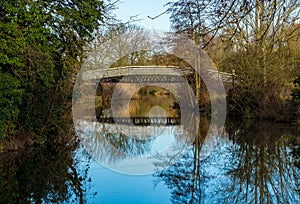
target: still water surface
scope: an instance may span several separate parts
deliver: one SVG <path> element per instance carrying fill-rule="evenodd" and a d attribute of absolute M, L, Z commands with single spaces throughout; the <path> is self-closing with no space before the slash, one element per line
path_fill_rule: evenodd
<path fill-rule="evenodd" d="M 216 142 L 214 146 L 197 145 L 197 142 L 192 143 L 176 162 L 167 163 L 168 157 L 162 158 L 155 165 L 159 170 L 151 174 L 135 176 L 116 172 L 101 165 L 98 160 L 90 156 L 81 144 L 68 147 L 42 147 L 29 149 L 17 152 L 2 154 L 0 158 L 0 203 L 113 203 L 207 203 L 300 203 L 300 173 L 299 148 L 300 144 L 299 131 L 285 124 L 266 122 L 240 122 L 227 120 L 225 127 L 226 131 L 212 137 Z M 126 158 L 123 154 L 105 155 L 116 162 Z M 203 118 L 199 128 L 205 132 L 207 123 Z M 201 158 L 201 149 L 211 148 L 205 157 Z M 135 143 L 134 139 L 126 142 Z"/>

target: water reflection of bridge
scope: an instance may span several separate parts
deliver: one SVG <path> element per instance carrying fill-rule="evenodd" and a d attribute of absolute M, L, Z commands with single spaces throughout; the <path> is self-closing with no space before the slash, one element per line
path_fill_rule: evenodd
<path fill-rule="evenodd" d="M 201 135 L 196 136 L 194 131 L 190 129 L 194 127 L 189 127 L 182 124 L 178 125 L 139 125 L 98 122 L 93 122 L 85 120 L 78 120 L 76 123 L 76 131 L 82 143 L 91 155 L 98 161 L 108 167 L 113 167 L 113 169 L 122 169 L 122 171 L 128 171 L 121 168 L 127 168 L 132 167 L 131 170 L 142 171 L 140 168 L 152 168 L 157 158 L 153 157 L 155 155 L 159 152 L 159 156 L 168 156 L 169 151 L 175 151 L 177 156 L 177 151 L 182 152 L 185 148 L 189 148 L 195 141 L 195 137 L 202 137 Z M 218 125 L 212 125 L 212 131 L 207 137 L 206 145 L 202 147 L 201 154 L 205 159 L 220 141 L 221 130 L 218 127 Z M 134 162 L 138 161 L 142 157 L 150 163 L 145 166 L 143 165 L 137 167 Z M 167 152 L 163 152 L 168 148 L 170 148 Z M 195 117 L 190 119 L 194 121 Z M 146 169 L 150 171 L 153 169 Z"/>
<path fill-rule="evenodd" d="M 97 118 L 97 121 L 101 123 L 113 123 L 129 125 L 131 124 L 133 125 L 142 126 L 155 125 L 153 126 L 166 125 L 170 126 L 176 125 L 180 125 L 181 121 L 181 118 L 179 117 L 101 117 Z"/>

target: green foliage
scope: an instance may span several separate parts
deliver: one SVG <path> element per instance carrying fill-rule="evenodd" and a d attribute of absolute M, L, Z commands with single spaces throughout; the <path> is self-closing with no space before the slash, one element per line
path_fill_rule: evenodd
<path fill-rule="evenodd" d="M 63 121 L 66 115 L 70 113 L 71 95 L 72 91 L 71 76 L 75 74 L 80 65 L 78 57 L 83 58 L 83 47 L 85 43 L 93 39 L 92 32 L 97 29 L 102 23 L 104 14 L 103 1 L 97 0 L 82 1 L 76 0 L 71 0 L 39 1 L 31 0 L 29 1 L 1 1 L 0 6 L 0 65 L 3 80 L 8 80 L 6 84 L 1 83 L 0 88 L 8 90 L 5 97 L 1 91 L 0 95 L 4 98 L 0 105 L 0 109 L 4 111 L 1 121 L 5 121 L 6 126 L 1 126 L 1 131 L 8 135 L 12 133 L 5 131 L 12 129 L 12 124 L 18 123 L 19 127 L 31 134 L 40 137 L 39 141 L 45 141 L 48 135 L 53 135 L 57 134 L 64 129 L 68 131 Z M 22 90 L 22 96 L 18 91 Z M 10 77 L 3 77 L 10 75 Z"/>
<path fill-rule="evenodd" d="M 149 93 L 151 96 L 155 96 L 155 94 L 157 91 L 158 90 L 151 89 L 149 92 Z"/>
<path fill-rule="evenodd" d="M 147 90 L 144 88 L 143 88 L 139 90 L 138 93 L 139 94 L 143 96 L 147 95 Z"/>
<path fill-rule="evenodd" d="M 294 84 L 299 87 L 296 87 L 296 88 L 292 90 L 292 94 L 291 95 L 293 98 L 293 100 L 300 100 L 300 87 L 299 89 L 300 85 L 300 77 L 298 77 L 295 81 L 294 79 Z"/>
<path fill-rule="evenodd" d="M 23 91 L 20 89 L 20 85 L 19 81 L 12 77 L 10 74 L 6 73 L 4 74 L 0 72 L 0 108 L 1 106 L 0 113 L 0 139 L 6 137 L 7 135 L 15 132 L 15 130 L 17 119 L 19 112 L 19 106 L 21 102 L 22 98 Z"/>

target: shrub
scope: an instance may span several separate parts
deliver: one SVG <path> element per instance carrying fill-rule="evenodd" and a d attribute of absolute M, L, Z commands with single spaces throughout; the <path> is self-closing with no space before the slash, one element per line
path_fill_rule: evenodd
<path fill-rule="evenodd" d="M 16 132 L 15 131 L 16 123 L 19 112 L 19 105 L 21 104 L 22 100 L 22 96 L 23 92 L 20 88 L 20 82 L 12 76 L 10 74 L 6 73 L 4 74 L 0 72 L 0 139 L 5 138 L 8 134 Z"/>
<path fill-rule="evenodd" d="M 292 90 L 292 94 L 291 95 L 294 101 L 296 100 L 300 100 L 300 88 L 297 88 L 296 86 L 296 88 Z M 297 86 L 299 87 L 300 85 L 300 77 L 298 77 L 293 83 Z"/>

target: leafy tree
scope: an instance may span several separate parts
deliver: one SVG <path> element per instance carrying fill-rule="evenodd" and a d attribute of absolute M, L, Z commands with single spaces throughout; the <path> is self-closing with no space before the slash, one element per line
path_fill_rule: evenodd
<path fill-rule="evenodd" d="M 4 74 L 0 72 L 0 107 L 4 107 L 0 109 L 0 138 L 3 138 L 7 136 L 7 134 L 14 133 L 13 131 L 16 125 L 17 117 L 19 113 L 19 109 L 18 105 L 20 105 L 22 97 L 22 90 L 18 87 L 20 87 L 20 85 L 19 81 L 14 78 L 9 74 L 8 73 Z"/>
<path fill-rule="evenodd" d="M 32 135 L 40 136 L 40 142 L 46 141 L 45 133 L 57 134 L 62 130 L 66 130 L 69 128 L 62 123 L 62 119 L 71 112 L 68 106 L 70 104 L 71 84 L 71 78 L 79 67 L 80 63 L 77 57 L 82 57 L 83 49 L 83 45 L 88 41 L 93 40 L 93 33 L 102 23 L 104 19 L 104 7 L 103 1 L 97 0 L 82 1 L 76 0 L 72 0 L 38 1 L 33 0 L 29 1 L 1 1 L 0 6 L 0 66 L 1 72 L 12 76 L 11 80 L 7 82 L 7 87 L 11 87 L 17 93 L 23 90 L 23 94 L 20 95 L 21 105 L 17 103 L 12 104 L 15 108 L 8 111 L 7 115 L 12 115 L 13 110 L 18 109 L 19 113 L 17 121 L 18 125 L 17 130 L 21 130 Z M 1 104 L 1 109 L 5 108 L 4 104 Z M 21 86 L 15 85 L 17 81 Z"/>

